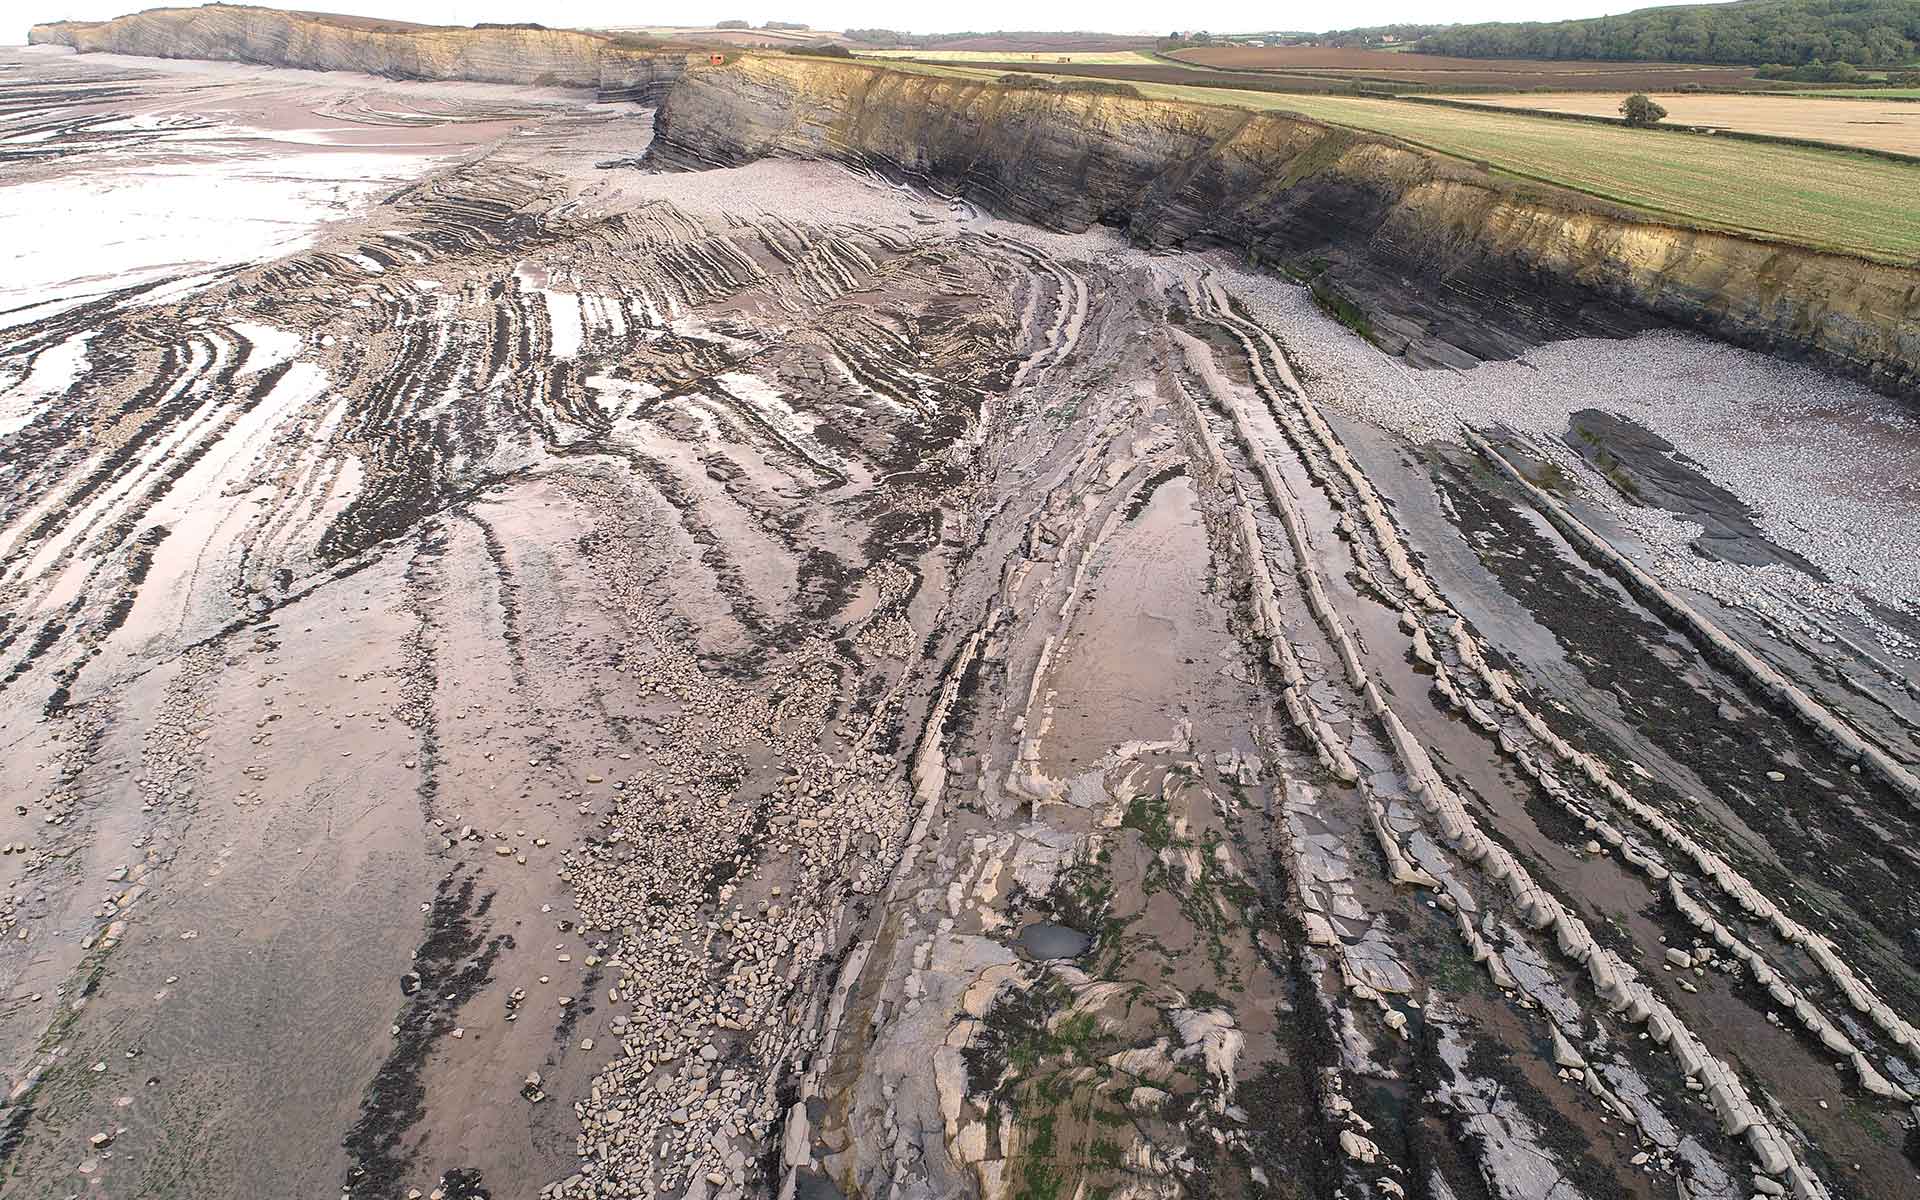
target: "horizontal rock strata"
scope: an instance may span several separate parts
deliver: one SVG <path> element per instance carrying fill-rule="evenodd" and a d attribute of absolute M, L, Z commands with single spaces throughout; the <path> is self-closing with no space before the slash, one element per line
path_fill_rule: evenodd
<path fill-rule="evenodd" d="M 363 72 L 397 79 L 450 80 L 600 89 L 608 97 L 654 102 L 684 69 L 687 55 L 624 48 L 608 35 L 580 31 L 531 28 L 439 28 L 359 22 L 340 23 L 273 9 L 223 5 L 192 9 L 155 9 L 103 22 L 58 22 L 34 26 L 30 43 L 68 45 L 82 52 L 105 52 L 163 58 L 226 60 L 311 70 Z"/>
<path fill-rule="evenodd" d="M 1024 89 L 844 64 L 754 58 L 690 73 L 670 91 L 659 115 L 656 156 L 689 164 L 742 162 L 768 154 L 823 156 L 906 172 L 1013 216 L 1073 232 L 1104 222 L 1153 247 L 1225 245 L 1259 261 L 1314 276 L 1323 298 L 1384 346 L 1414 359 L 1459 365 L 1514 355 L 1544 339 L 1630 332 L 1667 322 L 1866 380 L 1892 395 L 1920 394 L 1920 272 L 1722 233 L 1659 224 L 1567 194 L 1523 194 L 1467 166 L 1397 143 L 1293 116 L 1087 92 Z"/>
<path fill-rule="evenodd" d="M 1095 92 L 1016 87 L 812 58 L 746 54 L 715 65 L 700 55 L 626 48 L 605 34 L 526 28 L 364 27 L 269 9 L 222 7 L 147 11 L 105 22 L 36 25 L 31 41 L 137 55 L 217 59 L 392 76 L 595 87 L 606 96 L 661 104 L 657 157 L 684 166 L 735 165 L 771 154 L 823 156 L 909 174 L 955 190 L 995 211 L 1065 231 L 1110 223 L 1148 246 L 1230 246 L 1261 262 L 1312 277 L 1322 301 L 1382 346 L 1423 365 L 1469 366 L 1560 337 L 1627 334 L 1668 322 L 1867 381 L 1891 395 L 1920 395 L 1920 271 L 1652 220 L 1569 193 L 1531 191 L 1415 147 L 1294 116 Z"/>

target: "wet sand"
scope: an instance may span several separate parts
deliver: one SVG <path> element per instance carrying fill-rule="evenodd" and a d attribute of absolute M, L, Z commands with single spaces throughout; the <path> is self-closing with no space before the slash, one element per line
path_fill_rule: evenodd
<path fill-rule="evenodd" d="M 1914 625 L 1905 493 L 1803 465 L 1837 456 L 1900 473 L 1920 441 L 1912 415 L 1844 384 L 1674 335 L 1555 346 L 1468 373 L 1407 371 L 1317 312 L 1305 291 L 1203 255 L 1143 255 L 1106 233 L 1047 235 L 894 181 L 812 162 L 674 175 L 633 169 L 651 114 L 586 96 L 131 60 L 7 55 L 0 80 L 0 230 L 129 191 L 146 225 L 19 255 L 0 318 L 0 936 L 0 1190 L 9 1195 L 688 1196 L 896 1195 L 1895 1196 L 1913 1188 L 1910 1099 L 1920 1088 Z"/>

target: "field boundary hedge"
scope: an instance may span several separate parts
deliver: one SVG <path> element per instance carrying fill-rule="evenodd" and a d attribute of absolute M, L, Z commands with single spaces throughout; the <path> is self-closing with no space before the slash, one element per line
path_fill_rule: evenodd
<path fill-rule="evenodd" d="M 1819 150 L 1858 155 L 1905 164 L 1920 165 L 1920 155 L 1822 140 L 1731 129 L 1715 126 L 1662 123 L 1644 128 L 1644 132 L 1684 135 L 1709 136 L 1722 139 Z M 1506 113 L 1532 117 L 1627 128 L 1623 120 L 1595 114 L 1575 113 L 1508 105 L 1491 105 L 1428 95 L 1400 95 L 1392 98 L 1401 102 L 1451 108 L 1482 113 Z"/>

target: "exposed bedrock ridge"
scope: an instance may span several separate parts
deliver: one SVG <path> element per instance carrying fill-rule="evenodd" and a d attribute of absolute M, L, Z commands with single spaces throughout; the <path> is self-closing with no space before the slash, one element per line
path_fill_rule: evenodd
<path fill-rule="evenodd" d="M 1191 103 L 998 84 L 807 57 L 745 54 L 712 66 L 703 55 L 624 48 L 605 34 L 538 29 L 365 29 L 266 8 L 157 9 L 104 22 L 36 25 L 31 41 L 138 55 L 219 59 L 405 77 L 598 87 L 603 95 L 660 104 L 654 156 L 680 166 L 735 165 L 774 153 L 836 159 L 919 177 L 1008 216 L 1067 231 L 1111 223 L 1146 246 L 1231 246 L 1253 260 L 1311 276 L 1321 297 L 1386 349 L 1426 365 L 1511 357 L 1546 339 L 1621 334 L 1669 323 L 1864 380 L 1886 393 L 1920 399 L 1920 269 L 1670 224 L 1575 194 L 1523 186 L 1404 144 L 1287 115 Z"/>
<path fill-rule="evenodd" d="M 1473 168 L 1397 143 L 1293 116 L 1124 96 L 1027 89 L 834 63 L 747 57 L 718 68 L 692 70 L 668 92 L 657 121 L 655 155 L 684 165 L 742 162 L 771 153 L 833 157 L 921 177 L 1007 215 L 1070 231 L 1111 223 L 1148 246 L 1229 246 L 1260 262 L 1307 272 L 1384 346 L 1418 359 L 1508 358 L 1543 339 L 1630 332 L 1668 322 L 1862 379 L 1891 394 L 1920 397 L 1920 271 L 1727 234 L 1662 225 L 1568 193 L 1522 192 Z"/>

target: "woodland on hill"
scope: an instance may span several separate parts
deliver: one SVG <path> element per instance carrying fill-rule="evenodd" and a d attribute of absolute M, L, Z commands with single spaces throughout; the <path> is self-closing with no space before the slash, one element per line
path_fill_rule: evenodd
<path fill-rule="evenodd" d="M 1913 61 L 1920 38 L 1920 0 L 1740 0 L 1736 3 L 1647 9 L 1620 15 L 1545 23 L 1493 23 L 1432 28 L 1417 43 L 1421 52 L 1459 56 L 1624 61 L 1668 61 L 1799 66 L 1818 62 L 1870 67 L 1899 66 Z"/>

